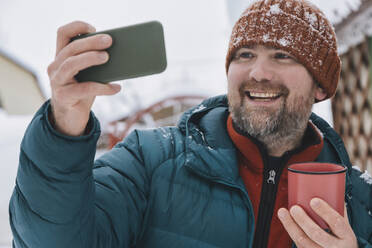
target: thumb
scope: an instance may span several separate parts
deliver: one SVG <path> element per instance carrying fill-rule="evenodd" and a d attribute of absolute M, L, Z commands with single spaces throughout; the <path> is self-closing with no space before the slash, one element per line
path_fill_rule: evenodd
<path fill-rule="evenodd" d="M 116 93 L 120 91 L 121 89 L 121 85 L 117 84 L 109 84 L 109 85 L 115 92 Z"/>

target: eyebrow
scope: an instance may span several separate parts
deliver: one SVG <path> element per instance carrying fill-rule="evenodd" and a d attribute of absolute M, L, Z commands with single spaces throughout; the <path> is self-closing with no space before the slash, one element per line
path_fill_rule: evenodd
<path fill-rule="evenodd" d="M 257 45 L 245 45 L 240 48 L 253 49 L 257 46 Z"/>
<path fill-rule="evenodd" d="M 257 45 L 244 45 L 246 46 L 243 46 L 240 48 L 253 49 L 257 47 Z M 273 50 L 280 50 L 284 51 L 286 50 L 282 50 L 281 48 L 272 47 L 268 46 L 266 46 L 268 49 Z"/>

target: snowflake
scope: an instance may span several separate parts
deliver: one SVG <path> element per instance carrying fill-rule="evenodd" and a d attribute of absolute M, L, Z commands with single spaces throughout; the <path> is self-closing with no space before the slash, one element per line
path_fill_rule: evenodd
<path fill-rule="evenodd" d="M 282 38 L 278 41 L 279 44 L 285 47 L 289 45 L 290 43 L 290 41 L 286 40 L 288 39 Z"/>
<path fill-rule="evenodd" d="M 263 34 L 263 40 L 264 42 L 268 42 L 269 40 L 269 34 L 265 34 L 264 36 Z"/>
<path fill-rule="evenodd" d="M 311 26 L 316 27 L 318 22 L 318 19 L 315 13 L 310 14 L 309 12 L 305 12 L 305 18 L 310 22 Z"/>
<path fill-rule="evenodd" d="M 206 108 L 205 106 L 201 104 L 202 105 L 198 106 L 198 108 L 197 108 L 191 112 L 193 113 L 198 112 Z"/>
<path fill-rule="evenodd" d="M 235 38 L 233 42 L 233 46 L 236 46 L 238 43 L 239 45 L 239 43 L 243 38 L 240 36 L 239 36 Z"/>
<path fill-rule="evenodd" d="M 372 178 L 369 174 L 368 171 L 366 171 L 359 177 L 365 180 L 364 181 L 368 184 L 372 184 Z"/>
<path fill-rule="evenodd" d="M 270 13 L 273 14 L 278 14 L 282 11 L 281 10 L 279 6 L 279 4 L 275 4 L 271 6 L 270 7 Z"/>

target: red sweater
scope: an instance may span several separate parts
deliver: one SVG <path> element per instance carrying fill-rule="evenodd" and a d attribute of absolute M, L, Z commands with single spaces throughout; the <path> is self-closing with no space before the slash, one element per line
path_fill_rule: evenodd
<path fill-rule="evenodd" d="M 316 127 L 309 121 L 308 129 L 311 139 L 303 142 L 307 143 L 310 142 L 311 144 L 303 147 L 300 151 L 291 155 L 281 175 L 276 196 L 274 210 L 270 228 L 268 246 L 266 247 L 271 247 L 286 248 L 291 247 L 292 242 L 277 216 L 277 211 L 282 207 L 288 208 L 288 175 L 286 167 L 291 164 L 301 162 L 306 162 L 313 161 L 317 158 L 321 151 L 323 146 L 323 140 Z M 229 116 L 227 122 L 227 129 L 230 137 L 238 150 L 238 159 L 240 176 L 241 176 L 244 182 L 251 201 L 253 205 L 256 227 L 259 220 L 257 221 L 263 180 L 264 162 L 260 150 L 254 142 L 249 138 L 237 132 L 233 126 L 231 116 Z"/>

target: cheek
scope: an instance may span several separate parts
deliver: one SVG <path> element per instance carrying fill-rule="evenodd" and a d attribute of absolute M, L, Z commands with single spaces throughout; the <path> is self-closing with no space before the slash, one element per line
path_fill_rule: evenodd
<path fill-rule="evenodd" d="M 242 83 L 242 75 L 241 70 L 238 69 L 238 66 L 234 65 L 235 64 L 230 64 L 229 69 L 227 74 L 228 88 L 228 95 L 229 105 L 237 107 L 241 104 L 241 98 L 239 90 L 239 88 Z"/>
<path fill-rule="evenodd" d="M 243 79 L 243 75 L 242 70 L 239 70 L 239 66 L 234 63 L 231 63 L 229 67 L 229 69 L 227 75 L 228 87 L 229 91 L 238 89 L 239 85 L 242 83 Z M 232 91 L 231 93 L 233 93 Z"/>
<path fill-rule="evenodd" d="M 299 68 L 296 70 L 290 71 L 283 75 L 283 78 L 286 78 L 285 83 L 289 90 L 290 91 L 290 95 L 303 96 L 310 96 L 313 86 L 313 80 L 310 74 L 309 74 L 305 68 Z"/>

